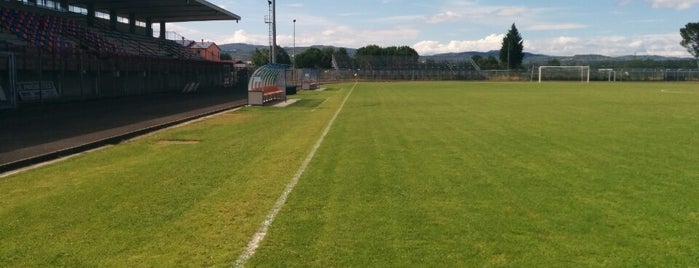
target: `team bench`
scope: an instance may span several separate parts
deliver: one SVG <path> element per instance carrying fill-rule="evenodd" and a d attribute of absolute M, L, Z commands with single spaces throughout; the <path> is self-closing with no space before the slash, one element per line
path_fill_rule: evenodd
<path fill-rule="evenodd" d="M 251 89 L 249 92 L 249 105 L 263 105 L 268 102 L 278 100 L 282 100 L 284 97 L 284 91 L 277 86 L 269 85 L 270 86 L 265 86 Z"/>

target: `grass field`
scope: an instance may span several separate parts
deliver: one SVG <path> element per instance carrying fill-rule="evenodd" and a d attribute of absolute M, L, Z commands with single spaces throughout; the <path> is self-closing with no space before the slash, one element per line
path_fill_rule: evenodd
<path fill-rule="evenodd" d="M 500 83 L 420 82 L 416 83 L 361 83 L 356 86 L 305 172 L 247 266 L 376 267 L 595 266 L 699 267 L 699 83 Z M 321 92 L 301 92 L 298 102 L 286 108 L 249 107 L 12 176 L 0 178 L 0 267 L 54 266 L 231 266 L 237 259 L 354 85 L 336 84 Z"/>

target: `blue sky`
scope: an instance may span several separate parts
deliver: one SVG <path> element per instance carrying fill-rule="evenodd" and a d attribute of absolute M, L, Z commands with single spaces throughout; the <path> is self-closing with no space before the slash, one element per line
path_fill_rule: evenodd
<path fill-rule="evenodd" d="M 580 54 L 599 54 L 611 56 L 630 55 L 655 55 L 692 57 L 680 44 L 679 30 L 689 22 L 699 22 L 699 0 L 655 0 L 521 1 L 435 0 L 427 1 L 405 0 L 358 0 L 330 1 L 308 0 L 277 0 L 278 45 L 289 47 L 293 45 L 294 18 L 296 21 L 296 46 L 327 45 L 357 48 L 372 44 L 383 46 L 411 46 L 423 55 L 451 52 L 499 50 L 502 37 L 514 22 L 524 39 L 525 52 L 564 56 Z M 268 44 L 268 29 L 263 20 L 268 13 L 267 0 L 208 0 L 213 3 L 241 16 L 242 20 L 238 23 L 226 21 L 170 24 L 167 28 L 191 39 L 204 39 L 221 44 L 231 43 Z"/>

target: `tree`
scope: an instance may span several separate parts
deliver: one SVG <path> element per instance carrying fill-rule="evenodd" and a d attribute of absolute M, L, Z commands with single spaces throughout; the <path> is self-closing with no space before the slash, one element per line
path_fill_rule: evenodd
<path fill-rule="evenodd" d="M 506 35 L 503 39 L 499 57 L 501 62 L 506 69 L 517 69 L 521 67 L 524 56 L 523 49 L 523 42 L 522 38 L 517 29 L 514 22 Z"/>
<path fill-rule="evenodd" d="M 332 54 L 334 55 L 334 56 L 338 67 L 342 69 L 347 68 L 352 68 L 352 61 L 346 49 L 344 48 L 340 48 Z"/>
<path fill-rule="evenodd" d="M 407 46 L 395 47 L 395 46 L 384 48 L 374 45 L 369 45 L 358 49 L 355 56 L 360 68 L 367 69 L 382 69 L 386 68 L 397 69 L 404 68 L 417 65 L 419 57 L 419 54 L 412 48 Z"/>
<path fill-rule="evenodd" d="M 230 54 L 226 53 L 221 53 L 220 56 L 220 60 L 232 60 L 232 56 Z"/>
<path fill-rule="evenodd" d="M 560 66 L 562 65 L 559 59 L 555 58 L 552 58 L 547 61 L 546 65 L 553 66 Z"/>
<path fill-rule="evenodd" d="M 265 65 L 270 63 L 269 48 L 265 48 L 261 49 L 256 49 L 253 53 L 252 60 L 254 65 L 259 67 L 260 66 Z M 291 60 L 289 56 L 285 50 L 278 45 L 276 48 L 276 58 L 278 64 L 291 64 Z"/>
<path fill-rule="evenodd" d="M 323 53 L 319 48 L 311 47 L 302 53 L 295 55 L 295 66 L 298 68 L 320 68 L 325 64 L 323 61 Z"/>
<path fill-rule="evenodd" d="M 483 56 L 478 55 L 474 55 L 472 58 L 474 62 L 478 65 L 480 69 L 485 70 L 493 70 L 498 69 L 499 65 L 499 64 L 498 60 L 492 55 L 490 55 L 486 58 L 481 57 Z"/>
<path fill-rule="evenodd" d="M 379 57 L 382 55 L 382 48 L 377 45 L 370 45 L 357 49 L 355 56 L 360 68 L 365 69 L 371 69 L 380 68 L 382 64 Z"/>
<path fill-rule="evenodd" d="M 279 46 L 277 46 L 275 52 L 276 50 L 276 59 L 278 64 L 291 64 L 291 59 L 289 55 L 286 51 L 286 50 Z"/>
<path fill-rule="evenodd" d="M 681 45 L 686 48 L 690 54 L 694 56 L 697 61 L 698 66 L 699 64 L 699 23 L 688 23 L 684 28 L 680 29 L 680 34 L 682 38 Z"/>
<path fill-rule="evenodd" d="M 320 68 L 327 69 L 333 68 L 332 67 L 332 57 L 334 52 L 334 48 L 330 47 L 325 47 L 321 49 L 321 55 Z"/>
<path fill-rule="evenodd" d="M 264 65 L 270 62 L 269 55 L 269 49 L 264 48 L 262 49 L 255 49 L 252 56 L 252 61 L 254 65 L 259 67 L 260 66 Z"/>

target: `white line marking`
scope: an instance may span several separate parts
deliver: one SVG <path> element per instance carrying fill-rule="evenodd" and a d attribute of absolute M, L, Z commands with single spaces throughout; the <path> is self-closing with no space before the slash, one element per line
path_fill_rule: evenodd
<path fill-rule="evenodd" d="M 661 89 L 662 94 L 663 93 L 678 94 L 697 94 L 697 92 L 689 91 L 679 91 L 673 90 Z"/>
<path fill-rule="evenodd" d="M 307 156 L 298 170 L 281 195 L 277 200 L 274 206 L 261 225 L 258 231 L 253 236 L 249 242 L 244 252 L 239 256 L 234 265 L 234 267 L 243 267 L 248 260 L 254 255 L 261 241 L 263 240 L 267 233 L 268 229 L 285 203 L 288 197 L 298 182 L 302 174 L 303 174 L 321 145 L 324 139 L 329 132 L 336 119 L 358 83 L 355 83 L 328 124 L 325 128 L 322 134 L 316 142 L 314 146 Z"/>
<path fill-rule="evenodd" d="M 312 108 L 311 112 L 315 112 L 318 108 L 319 107 L 325 103 L 326 101 L 327 103 L 328 98 L 325 98 L 325 100 L 319 104 L 313 109 Z"/>

